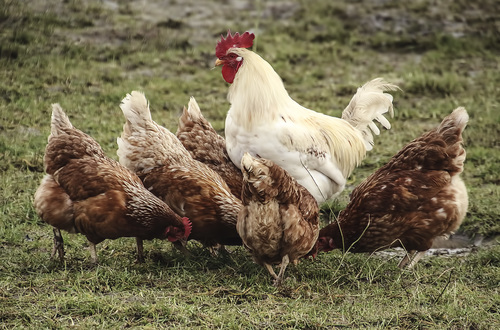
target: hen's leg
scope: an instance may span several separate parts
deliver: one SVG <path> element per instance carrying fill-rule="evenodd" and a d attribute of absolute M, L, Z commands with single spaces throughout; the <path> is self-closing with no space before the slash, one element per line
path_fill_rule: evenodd
<path fill-rule="evenodd" d="M 408 264 L 408 269 L 409 269 L 413 268 L 418 261 L 425 255 L 426 251 L 420 251 L 415 253 L 413 258 L 409 265 Z"/>
<path fill-rule="evenodd" d="M 228 249 L 224 246 L 226 245 L 218 244 L 217 245 L 209 247 L 208 248 L 212 256 L 216 257 L 220 255 L 226 255 L 226 256 L 231 254 L 231 252 L 227 250 Z"/>
<path fill-rule="evenodd" d="M 264 263 L 264 265 L 265 267 L 275 280 L 276 282 L 278 279 L 278 274 L 277 276 L 273 268 L 270 264 Z"/>
<path fill-rule="evenodd" d="M 144 261 L 143 245 L 143 241 L 141 238 L 137 237 L 136 236 L 137 252 L 137 256 L 136 263 L 143 263 Z"/>
<path fill-rule="evenodd" d="M 409 252 L 405 251 L 406 252 L 405 255 L 398 265 L 399 268 L 401 269 L 405 267 L 410 261 L 413 257 L 417 251 L 415 250 L 410 250 Z"/>
<path fill-rule="evenodd" d="M 224 245 L 218 244 L 211 246 L 208 247 L 209 251 L 212 256 L 216 257 L 225 249 Z"/>
<path fill-rule="evenodd" d="M 89 246 L 91 257 L 91 261 L 93 264 L 97 264 L 97 257 L 96 248 L 96 244 L 93 243 L 89 241 Z"/>
<path fill-rule="evenodd" d="M 65 261 L 64 260 L 64 252 L 63 239 L 60 230 L 57 228 L 53 228 L 54 238 L 54 244 L 53 249 L 51 254 L 51 258 L 54 258 L 56 251 L 58 252 L 58 255 L 61 262 Z"/>
<path fill-rule="evenodd" d="M 281 266 L 280 264 L 280 270 L 278 275 L 274 284 L 275 286 L 279 286 L 283 280 L 285 269 L 286 269 L 288 264 L 289 264 L 289 257 L 290 256 L 286 255 L 282 258 Z"/>
<path fill-rule="evenodd" d="M 401 261 L 398 266 L 400 268 L 407 266 L 408 270 L 409 269 L 413 268 L 418 261 L 425 255 L 426 251 L 421 251 L 411 250 L 410 252 L 406 254 L 404 258 Z"/>
<path fill-rule="evenodd" d="M 191 255 L 189 251 L 187 249 L 184 244 L 183 245 L 180 241 L 176 241 L 172 243 L 178 250 L 184 254 L 184 256 L 189 257 Z"/>

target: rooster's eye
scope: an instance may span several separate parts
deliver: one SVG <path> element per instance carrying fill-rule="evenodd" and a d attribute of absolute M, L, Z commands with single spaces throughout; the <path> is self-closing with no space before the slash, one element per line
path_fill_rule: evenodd
<path fill-rule="evenodd" d="M 236 59 L 236 61 L 239 61 L 237 62 L 242 61 L 242 57 L 240 56 L 239 55 Z"/>

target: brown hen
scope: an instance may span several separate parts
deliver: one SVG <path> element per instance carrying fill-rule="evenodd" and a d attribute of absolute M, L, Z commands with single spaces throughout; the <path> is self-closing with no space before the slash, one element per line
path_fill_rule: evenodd
<path fill-rule="evenodd" d="M 284 170 L 269 160 L 254 158 L 246 152 L 242 158 L 243 182 L 242 202 L 244 206 L 238 217 L 237 229 L 245 245 L 252 255 L 255 262 L 263 266 L 268 270 L 275 280 L 274 284 L 278 286 L 282 282 L 285 270 L 290 261 L 297 265 L 298 260 L 309 252 L 315 244 L 318 237 L 319 227 L 319 207 L 313 196 Z M 273 269 L 272 264 L 280 264 L 280 270 L 277 276 Z"/>
<path fill-rule="evenodd" d="M 459 176 L 463 169 L 466 153 L 462 145 L 462 133 L 468 121 L 468 116 L 465 108 L 457 108 L 436 128 L 424 134 L 407 145 L 386 164 L 370 176 L 354 190 L 347 208 L 340 213 L 337 221 L 321 229 L 317 246 L 314 252 L 338 249 L 354 252 L 372 252 L 391 247 L 403 247 L 409 252 L 400 263 L 399 267 L 412 267 L 432 245 L 433 241 L 436 237 L 449 234 L 458 229 L 466 213 L 468 205 L 468 198 L 465 184 Z"/>
<path fill-rule="evenodd" d="M 179 125 L 176 135 L 181 142 L 191 155 L 195 159 L 205 164 L 220 175 L 228 185 L 231 191 L 237 198 L 241 199 L 242 179 L 242 174 L 240 169 L 234 165 L 227 152 L 225 139 L 217 133 L 203 115 L 194 97 L 191 97 L 188 107 L 183 109 L 183 113 L 179 120 Z"/>
<path fill-rule="evenodd" d="M 225 182 L 217 173 L 204 164 L 192 158 L 189 153 L 175 135 L 152 120 L 147 100 L 142 93 L 134 91 L 124 98 L 120 106 L 126 119 L 122 134 L 118 141 L 119 148 L 117 153 L 122 164 L 139 175 L 146 187 L 154 194 L 162 199 L 177 213 L 182 216 L 187 216 L 192 222 L 192 231 L 189 238 L 197 240 L 209 248 L 218 247 L 222 245 L 241 245 L 241 240 L 236 230 L 237 215 L 242 206 L 241 201 L 234 196 Z"/>
<path fill-rule="evenodd" d="M 73 233 L 80 233 L 86 236 L 90 244 L 92 262 L 96 262 L 97 258 L 95 245 L 106 239 L 115 239 L 121 237 L 136 237 L 139 262 L 143 260 L 142 240 L 157 238 L 175 241 L 187 239 L 191 226 L 188 220 L 177 215 L 163 202 L 146 189 L 136 175 L 115 161 L 107 157 L 99 145 L 93 138 L 74 127 L 58 104 L 53 104 L 51 131 L 45 152 L 44 161 L 46 174 L 35 194 L 34 205 L 39 216 L 46 222 L 54 227 L 54 246 L 52 257 L 58 252 L 61 261 L 64 257 L 63 242 L 60 229 Z"/>

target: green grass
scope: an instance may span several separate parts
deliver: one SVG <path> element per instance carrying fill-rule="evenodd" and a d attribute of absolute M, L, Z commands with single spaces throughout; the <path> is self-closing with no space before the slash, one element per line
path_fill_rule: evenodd
<path fill-rule="evenodd" d="M 194 95 L 205 115 L 222 134 L 227 108 L 227 86 L 218 69 L 213 70 L 214 46 L 221 32 L 255 29 L 257 52 L 270 62 L 282 77 L 291 96 L 305 106 L 338 117 L 358 86 L 379 75 L 401 86 L 403 91 L 394 94 L 396 117 L 391 120 L 393 128 L 377 138 L 375 147 L 349 180 L 349 186 L 339 199 L 324 207 L 324 221 L 347 204 L 349 192 L 405 144 L 436 124 L 456 107 L 465 105 L 471 118 L 464 135 L 467 155 L 464 177 L 470 196 L 469 210 L 460 231 L 471 237 L 480 235 L 494 241 L 500 233 L 499 217 L 500 179 L 500 103 L 498 99 L 500 80 L 499 9 L 496 1 L 416 1 L 406 4 L 396 1 L 337 1 L 257 2 L 244 10 L 236 8 L 232 1 L 195 3 L 188 11 L 186 2 L 139 2 L 61 1 L 36 2 L 0 0 L 0 277 L 0 328 L 125 328 L 191 327 L 206 328 L 412 328 L 499 329 L 500 247 L 497 243 L 474 249 L 471 254 L 454 257 L 428 256 L 413 270 L 399 271 L 396 258 L 331 252 L 289 268 L 283 288 L 274 288 L 266 271 L 253 263 L 243 248 L 234 248 L 230 256 L 213 257 L 195 243 L 190 243 L 191 258 L 184 258 L 165 241 L 146 242 L 146 264 L 135 265 L 135 240 L 128 238 L 98 244 L 99 265 L 91 267 L 85 238 L 63 233 L 68 253 L 64 265 L 49 259 L 52 243 L 52 229 L 38 219 L 32 207 L 33 195 L 43 175 L 43 154 L 49 132 L 51 103 L 60 102 L 75 126 L 94 136 L 110 157 L 116 158 L 116 138 L 122 131 L 123 119 L 118 106 L 125 94 L 135 89 L 144 91 L 151 103 L 153 118 L 175 132 L 182 107 Z"/>

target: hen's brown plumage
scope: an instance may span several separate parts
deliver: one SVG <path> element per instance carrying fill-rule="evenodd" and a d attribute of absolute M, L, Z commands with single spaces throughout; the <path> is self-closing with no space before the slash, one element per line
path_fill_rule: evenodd
<path fill-rule="evenodd" d="M 371 252 L 390 247 L 402 246 L 415 256 L 410 266 L 414 265 L 431 246 L 434 239 L 439 236 L 448 234 L 458 229 L 467 211 L 468 199 L 465 185 L 459 176 L 462 171 L 466 153 L 462 145 L 462 133 L 468 121 L 468 116 L 465 108 L 459 108 L 445 118 L 438 127 L 424 134 L 407 145 L 387 163 L 354 189 L 349 205 L 340 214 L 336 222 L 321 229 L 318 242 L 318 251 L 328 251 L 335 248 L 357 252 Z M 407 264 L 410 258 L 406 256 L 400 264 L 401 267 Z"/>
<path fill-rule="evenodd" d="M 88 135 L 73 127 L 66 115 L 58 104 L 53 104 L 51 131 L 44 157 L 46 174 L 35 194 L 34 205 L 37 212 L 43 220 L 54 227 L 54 245 L 53 256 L 57 250 L 62 261 L 64 253 L 60 229 L 85 235 L 91 244 L 92 260 L 96 261 L 95 245 L 106 239 L 115 239 L 121 237 L 136 237 L 138 246 L 138 259 L 142 261 L 142 239 L 167 238 L 172 241 L 185 238 L 189 235 L 190 225 L 186 219 L 182 219 L 176 214 L 162 201 L 146 190 L 139 178 L 133 173 L 105 155 L 98 143 Z"/>
<path fill-rule="evenodd" d="M 237 229 L 245 245 L 253 256 L 255 262 L 266 267 L 275 280 L 275 285 L 279 285 L 282 281 L 284 272 L 289 262 L 297 263 L 299 258 L 307 254 L 314 246 L 318 236 L 319 228 L 319 207 L 313 196 L 284 170 L 269 160 L 253 158 L 250 154 L 245 153 L 242 159 L 243 183 L 242 201 L 244 206 L 238 217 Z M 276 275 L 271 265 L 281 263 L 280 273 Z"/>
<path fill-rule="evenodd" d="M 191 155 L 195 159 L 205 164 L 220 175 L 227 184 L 232 192 L 237 198 L 241 199 L 242 174 L 240 169 L 234 165 L 227 152 L 225 139 L 217 133 L 203 115 L 194 97 L 191 97 L 188 107 L 183 109 L 183 113 L 179 120 L 179 125 L 176 135 L 183 145 Z"/>
<path fill-rule="evenodd" d="M 127 120 L 122 134 L 118 141 L 119 148 L 117 153 L 122 164 L 138 174 L 148 189 L 154 194 L 162 199 L 176 212 L 180 215 L 189 217 L 194 227 L 189 238 L 198 240 L 208 247 L 212 247 L 220 245 L 241 245 L 241 240 L 236 230 L 237 215 L 242 206 L 241 201 L 234 196 L 222 178 L 214 171 L 204 164 L 193 159 L 175 135 L 152 120 L 147 100 L 142 93 L 134 91 L 126 96 L 120 106 Z"/>

